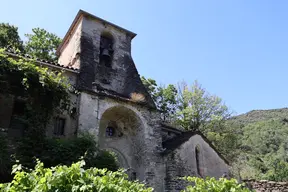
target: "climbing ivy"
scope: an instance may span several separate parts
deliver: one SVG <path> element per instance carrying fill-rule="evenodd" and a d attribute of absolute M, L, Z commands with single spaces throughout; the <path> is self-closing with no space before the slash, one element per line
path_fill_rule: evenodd
<path fill-rule="evenodd" d="M 55 111 L 68 109 L 70 101 L 69 92 L 69 84 L 66 78 L 62 76 L 62 73 L 56 73 L 44 67 L 37 65 L 35 60 L 26 58 L 19 56 L 15 57 L 5 54 L 5 50 L 1 49 L 0 52 L 0 94 L 8 95 L 12 95 L 15 97 L 19 97 L 25 100 L 25 114 L 29 130 L 27 130 L 27 134 L 33 134 L 37 138 L 42 137 L 45 133 L 45 126 Z"/>

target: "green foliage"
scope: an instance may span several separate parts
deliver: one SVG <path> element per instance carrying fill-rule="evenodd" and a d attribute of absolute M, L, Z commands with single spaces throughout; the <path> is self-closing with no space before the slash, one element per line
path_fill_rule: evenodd
<path fill-rule="evenodd" d="M 19 36 L 18 32 L 18 28 L 15 26 L 11 25 L 7 23 L 0 23 L 0 48 L 11 48 L 15 50 L 23 51 L 23 44 Z"/>
<path fill-rule="evenodd" d="M 0 184 L 0 190 L 3 192 L 32 191 L 53 192 L 51 191 L 72 192 L 98 191 L 105 192 L 129 192 L 149 192 L 153 191 L 152 188 L 147 188 L 142 184 L 136 181 L 129 181 L 127 175 L 122 171 L 112 172 L 105 169 L 100 169 L 94 168 L 84 169 L 85 161 L 82 160 L 69 166 L 58 166 L 50 168 L 44 168 L 44 164 L 39 161 L 38 160 L 34 170 L 27 172 L 22 169 L 21 165 L 16 165 L 13 167 L 13 171 L 15 174 L 13 181 L 9 183 L 5 184 Z"/>
<path fill-rule="evenodd" d="M 40 141 L 36 143 L 33 139 L 29 138 L 23 138 L 18 144 L 16 155 L 16 159 L 17 159 L 26 167 L 32 168 L 34 166 L 33 159 L 37 158 L 41 160 L 47 167 L 55 166 L 60 164 L 65 165 L 70 165 L 74 162 L 78 161 L 81 156 L 85 154 L 84 159 L 86 162 L 86 167 L 106 168 L 115 172 L 118 168 L 117 162 L 115 156 L 109 152 L 100 150 L 97 147 L 97 143 L 95 142 L 95 138 L 88 134 L 85 134 L 84 136 L 67 139 L 61 138 L 45 138 Z"/>
<path fill-rule="evenodd" d="M 274 118 L 261 121 L 252 121 L 251 116 L 246 118 L 252 123 L 243 124 L 241 130 L 241 135 L 240 139 L 241 141 L 240 154 L 241 158 L 238 159 L 235 163 L 241 177 L 247 179 L 253 178 L 260 179 L 267 179 L 277 181 L 287 181 L 288 177 L 288 158 L 287 154 L 288 150 L 288 143 L 287 139 L 288 135 L 288 125 L 285 120 L 279 118 L 279 116 L 274 116 Z M 236 122 L 237 118 L 236 117 L 230 120 Z M 244 122 L 241 115 L 242 122 Z"/>
<path fill-rule="evenodd" d="M 147 80 L 146 78 L 142 76 L 141 79 L 148 92 L 149 92 L 156 105 L 157 109 L 161 112 L 161 116 L 162 120 L 167 121 L 171 121 L 173 118 L 175 114 L 177 106 L 177 90 L 175 86 L 171 84 L 167 86 L 158 86 L 155 80 L 148 78 Z"/>
<path fill-rule="evenodd" d="M 195 185 L 190 185 L 182 192 L 250 192 L 250 190 L 243 185 L 238 183 L 237 180 L 233 179 L 229 180 L 224 178 L 219 178 L 221 179 L 217 180 L 214 178 L 208 178 L 204 179 L 195 177 L 185 177 L 184 179 L 189 182 L 191 182 Z"/>
<path fill-rule="evenodd" d="M 33 134 L 35 137 L 42 136 L 45 132 L 44 127 L 51 116 L 56 109 L 68 109 L 70 102 L 70 97 L 68 92 L 69 84 L 66 78 L 63 77 L 61 73 L 57 74 L 50 70 L 36 65 L 34 61 L 20 58 L 15 59 L 4 54 L 2 49 L 0 52 L 0 93 L 4 95 L 8 93 L 17 97 L 25 98 L 26 102 L 25 115 L 26 115 L 25 119 L 28 120 L 29 128 L 29 134 Z"/>
<path fill-rule="evenodd" d="M 177 120 L 179 124 L 183 127 L 188 130 L 201 130 L 205 132 L 205 128 L 210 124 L 215 124 L 216 121 L 219 125 L 219 122 L 226 120 L 230 116 L 230 112 L 225 104 L 223 104 L 222 99 L 214 95 L 210 95 L 196 80 L 190 89 L 185 83 L 180 89 L 181 91 L 179 97 L 180 97 L 179 102 L 179 109 L 177 113 Z"/>
<path fill-rule="evenodd" d="M 46 29 L 37 28 L 33 28 L 32 30 L 33 34 L 25 34 L 25 35 L 28 39 L 28 40 L 25 44 L 25 49 L 26 53 L 36 58 L 47 60 L 55 61 L 57 60 L 56 51 L 62 40 L 56 35 L 45 30 Z"/>

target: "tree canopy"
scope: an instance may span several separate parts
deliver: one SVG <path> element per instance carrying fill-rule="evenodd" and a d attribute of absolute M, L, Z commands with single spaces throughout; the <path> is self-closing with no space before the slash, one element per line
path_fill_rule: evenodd
<path fill-rule="evenodd" d="M 24 34 L 28 41 L 23 42 L 20 37 L 18 31 L 18 27 L 14 26 L 7 23 L 0 23 L 0 48 L 13 49 L 14 51 L 18 51 L 23 54 L 27 54 L 35 58 L 51 61 L 57 61 L 56 51 L 62 40 L 56 34 L 48 32 L 44 29 L 40 28 L 33 28 L 31 34 Z"/>
<path fill-rule="evenodd" d="M 28 39 L 25 43 L 25 52 L 30 55 L 36 58 L 38 58 L 50 61 L 55 61 L 57 60 L 56 51 L 62 40 L 56 35 L 45 30 L 46 29 L 37 28 L 33 28 L 32 30 L 32 34 L 25 34 L 25 35 Z"/>
<path fill-rule="evenodd" d="M 0 48 L 11 48 L 16 50 L 23 51 L 24 50 L 23 43 L 20 38 L 19 34 L 18 33 L 18 27 L 11 25 L 7 23 L 0 23 Z"/>

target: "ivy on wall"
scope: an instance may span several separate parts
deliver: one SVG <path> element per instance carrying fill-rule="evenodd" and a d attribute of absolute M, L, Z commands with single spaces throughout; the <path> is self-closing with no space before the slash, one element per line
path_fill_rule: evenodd
<path fill-rule="evenodd" d="M 69 93 L 68 91 L 70 86 L 67 79 L 61 75 L 62 73 L 56 73 L 43 67 L 36 65 L 34 60 L 25 58 L 21 58 L 21 56 L 14 58 L 5 54 L 3 48 L 0 52 L 0 94 L 5 95 L 12 95 L 16 97 L 20 97 L 25 99 L 25 114 L 29 130 L 27 130 L 27 134 L 32 134 L 36 137 L 42 137 L 45 132 L 45 125 L 56 110 L 63 110 L 68 109 L 70 101 Z"/>

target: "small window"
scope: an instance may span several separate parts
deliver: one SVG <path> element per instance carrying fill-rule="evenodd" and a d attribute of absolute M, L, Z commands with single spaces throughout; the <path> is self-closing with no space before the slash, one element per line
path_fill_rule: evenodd
<path fill-rule="evenodd" d="M 65 119 L 63 118 L 55 118 L 54 127 L 54 135 L 59 136 L 60 136 L 64 135 L 65 125 Z"/>
<path fill-rule="evenodd" d="M 115 132 L 115 128 L 110 126 L 109 125 L 106 129 L 106 135 L 110 137 L 114 136 Z"/>
<path fill-rule="evenodd" d="M 203 176 L 201 175 L 200 164 L 200 150 L 198 146 L 195 148 L 195 155 L 196 163 L 197 171 L 198 175 Z"/>

